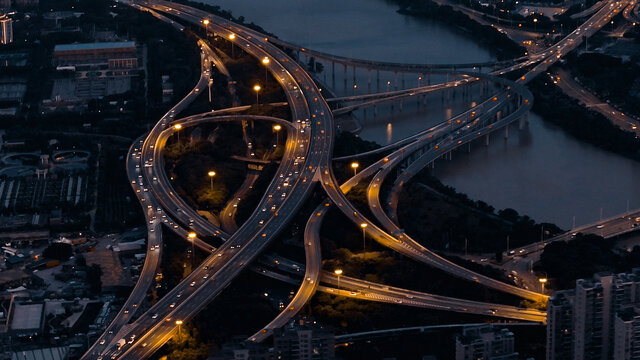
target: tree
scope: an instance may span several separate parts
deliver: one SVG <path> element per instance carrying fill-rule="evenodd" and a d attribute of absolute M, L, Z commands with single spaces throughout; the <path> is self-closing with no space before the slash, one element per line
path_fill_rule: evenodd
<path fill-rule="evenodd" d="M 46 248 L 43 252 L 43 256 L 46 258 L 56 259 L 62 261 L 66 261 L 71 257 L 73 253 L 72 248 L 70 244 L 62 243 L 53 243 Z"/>
<path fill-rule="evenodd" d="M 79 267 L 82 267 L 87 265 L 87 263 L 85 257 L 81 254 L 77 254 L 75 257 L 75 265 Z"/>
<path fill-rule="evenodd" d="M 101 293 L 102 289 L 101 290 L 102 285 L 101 278 L 102 273 L 103 273 L 99 264 L 92 264 L 87 271 L 87 281 L 89 285 L 91 293 L 96 294 Z"/>

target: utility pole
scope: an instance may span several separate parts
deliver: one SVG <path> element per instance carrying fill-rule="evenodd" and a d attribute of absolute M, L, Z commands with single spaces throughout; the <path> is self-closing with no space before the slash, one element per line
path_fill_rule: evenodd
<path fill-rule="evenodd" d="M 506 252 L 508 256 L 509 254 L 509 235 L 507 235 L 506 240 Z"/>

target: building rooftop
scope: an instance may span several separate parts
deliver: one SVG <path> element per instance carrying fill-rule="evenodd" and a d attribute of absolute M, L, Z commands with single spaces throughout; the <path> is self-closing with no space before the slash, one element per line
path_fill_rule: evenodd
<path fill-rule="evenodd" d="M 44 303 L 28 304 L 21 304 L 15 303 L 13 315 L 11 323 L 11 330 L 26 330 L 39 329 L 41 324 L 42 316 L 44 308 Z"/>
<path fill-rule="evenodd" d="M 0 284 L 2 284 L 16 280 L 23 279 L 30 277 L 31 275 L 27 273 L 20 269 L 8 269 L 10 270 L 1 271 L 0 274 Z"/>
<path fill-rule="evenodd" d="M 56 45 L 53 52 L 62 51 L 67 51 L 90 50 L 102 50 L 106 49 L 127 48 L 135 48 L 135 42 L 110 42 L 88 43 L 84 43 L 66 44 Z"/>
<path fill-rule="evenodd" d="M 21 351 L 12 353 L 11 360 L 60 360 L 67 359 L 67 355 L 68 347 L 54 347 L 52 348 L 48 348 L 29 350 L 21 350 Z"/>

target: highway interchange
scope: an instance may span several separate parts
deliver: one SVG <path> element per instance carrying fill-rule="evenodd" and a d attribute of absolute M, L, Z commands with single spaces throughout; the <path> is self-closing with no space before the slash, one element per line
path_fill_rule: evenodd
<path fill-rule="evenodd" d="M 304 275 L 298 292 L 277 318 L 248 339 L 258 341 L 265 339 L 272 329 L 282 326 L 307 302 L 316 290 L 368 300 L 540 322 L 545 322 L 545 312 L 432 295 L 368 282 L 322 271 L 319 241 L 319 228 L 328 209 L 335 205 L 358 226 L 364 223 L 367 235 L 384 245 L 417 260 L 430 264 L 458 277 L 531 300 L 544 300 L 547 296 L 487 278 L 445 260 L 403 234 L 382 208 L 379 196 L 379 186 L 391 170 L 415 154 L 400 178 L 405 182 L 420 169 L 448 151 L 505 126 L 525 116 L 532 103 L 531 95 L 524 86 L 481 73 L 457 72 L 464 81 L 484 78 L 500 83 L 500 90 L 483 103 L 441 124 L 395 146 L 395 150 L 341 186 L 333 175 L 332 156 L 334 133 L 333 112 L 305 69 L 286 54 L 270 39 L 255 31 L 203 11 L 178 4 L 158 0 L 131 4 L 145 11 L 151 11 L 164 21 L 174 22 L 167 15 L 204 28 L 203 20 L 207 19 L 207 29 L 231 41 L 256 59 L 269 58 L 268 70 L 284 90 L 294 121 L 289 124 L 275 118 L 257 117 L 253 120 L 279 123 L 286 127 L 288 134 L 278 174 L 291 174 L 291 184 L 283 187 L 284 178 L 276 175 L 253 215 L 232 234 L 226 233 L 201 217 L 181 200 L 172 188 L 162 165 L 162 149 L 171 135 L 180 130 L 176 124 L 186 127 L 212 121 L 241 121 L 248 116 L 207 114 L 183 119 L 176 118 L 206 87 L 210 77 L 210 64 L 214 63 L 219 70 L 225 68 L 205 41 L 201 41 L 202 66 L 200 79 L 189 95 L 163 116 L 145 138 L 133 144 L 127 159 L 127 173 L 142 205 L 148 224 L 148 241 L 145 265 L 136 287 L 118 315 L 102 336 L 82 359 L 138 359 L 150 356 L 176 332 L 176 320 L 186 321 L 225 289 L 239 273 L 253 263 L 284 228 L 306 199 L 317 182 L 322 185 L 330 199 L 320 203 L 307 222 L 304 239 L 307 266 L 289 263 L 290 276 L 264 271 L 288 281 L 295 280 L 304 268 Z M 199 234 L 192 243 L 211 254 L 176 287 L 143 314 L 136 312 L 153 280 L 162 252 L 162 223 L 186 239 L 191 231 Z M 609 1 L 579 28 L 546 51 L 500 65 L 509 67 L 492 73 L 497 75 L 513 70 L 534 66 L 517 82 L 525 83 L 546 70 L 557 60 L 607 23 L 611 16 L 627 6 L 627 1 Z M 361 214 L 343 195 L 355 185 L 373 174 L 368 193 L 370 208 L 385 230 Z M 440 66 L 378 63 L 335 57 L 339 61 L 400 71 L 433 72 Z M 456 86 L 461 83 L 450 83 L 401 91 L 383 97 L 369 96 L 370 101 L 383 101 Z M 222 241 L 217 249 L 199 238 L 213 235 Z M 288 261 L 273 255 L 281 269 Z M 278 41 L 278 45 L 291 48 L 290 44 Z M 300 47 L 297 51 L 310 52 Z"/>

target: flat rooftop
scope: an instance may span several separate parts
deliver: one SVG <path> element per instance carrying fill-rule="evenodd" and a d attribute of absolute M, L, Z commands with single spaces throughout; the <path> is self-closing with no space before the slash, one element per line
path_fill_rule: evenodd
<path fill-rule="evenodd" d="M 24 271 L 20 269 L 8 269 L 10 270 L 1 271 L 0 274 L 0 284 L 5 284 L 3 283 L 14 281 L 14 280 L 26 278 L 30 276 L 29 274 L 28 274 Z"/>
<path fill-rule="evenodd" d="M 63 51 L 70 51 L 93 50 L 103 50 L 107 49 L 128 48 L 135 48 L 135 42 L 110 42 L 88 43 L 64 44 L 54 46 L 54 52 Z"/>
<path fill-rule="evenodd" d="M 11 324 L 11 330 L 27 330 L 38 329 L 40 328 L 44 307 L 44 303 L 32 304 L 21 304 L 15 303 L 13 313 Z"/>
<path fill-rule="evenodd" d="M 63 360 L 68 358 L 66 356 L 68 351 L 67 347 L 51 347 L 53 348 L 48 348 L 29 350 L 21 350 L 21 351 L 12 353 L 11 360 Z"/>

